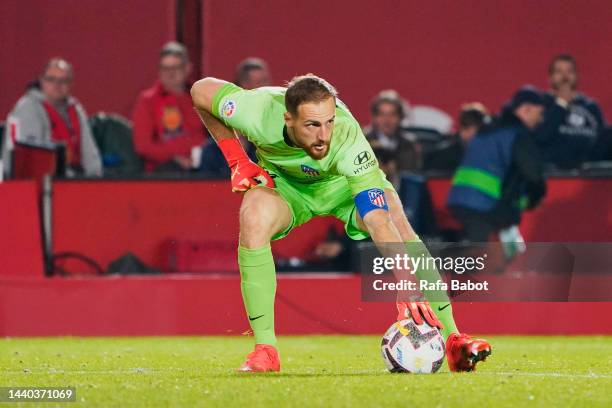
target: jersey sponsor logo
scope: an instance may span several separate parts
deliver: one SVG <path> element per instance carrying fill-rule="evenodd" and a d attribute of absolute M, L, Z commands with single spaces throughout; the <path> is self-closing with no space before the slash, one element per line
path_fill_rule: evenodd
<path fill-rule="evenodd" d="M 380 189 L 372 189 L 368 191 L 368 197 L 371 203 L 376 206 L 380 208 L 384 208 L 386 205 L 384 193 L 384 191 Z"/>
<path fill-rule="evenodd" d="M 354 175 L 358 175 L 362 172 L 366 170 L 375 166 L 376 166 L 377 162 L 375 158 L 374 158 L 368 162 L 357 167 L 353 169 Z"/>
<path fill-rule="evenodd" d="M 233 116 L 237 109 L 236 102 L 232 100 L 228 100 L 223 103 L 221 110 L 221 115 L 225 118 L 229 118 Z"/>
<path fill-rule="evenodd" d="M 301 166 L 302 173 L 303 172 L 310 176 L 318 176 L 320 175 L 319 171 L 313 168 L 303 164 Z"/>
<path fill-rule="evenodd" d="M 364 151 L 360 153 L 355 157 L 354 162 L 355 165 L 360 165 L 365 163 L 370 160 L 371 156 L 369 152 L 368 151 Z"/>

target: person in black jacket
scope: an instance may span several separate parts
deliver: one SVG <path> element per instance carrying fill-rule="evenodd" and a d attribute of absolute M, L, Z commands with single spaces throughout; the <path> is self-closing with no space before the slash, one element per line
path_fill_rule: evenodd
<path fill-rule="evenodd" d="M 538 150 L 531 131 L 540 123 L 543 109 L 543 96 L 534 87 L 525 86 L 515 93 L 510 103 L 505 106 L 498 120 L 490 126 L 485 127 L 470 141 L 461 164 L 455 173 L 448 203 L 450 210 L 463 226 L 466 238 L 475 242 L 484 242 L 488 240 L 491 233 L 516 225 L 520 222 L 520 215 L 523 210 L 535 208 L 547 192 Z"/>
<path fill-rule="evenodd" d="M 585 95 L 577 91 L 578 81 L 577 65 L 575 59 L 569 55 L 559 55 L 552 60 L 549 66 L 549 82 L 551 90 L 545 96 L 545 113 L 543 122 L 536 132 L 538 145 L 542 153 L 544 161 L 556 167 L 563 169 L 579 168 L 583 162 L 601 159 L 599 154 L 605 150 L 596 147 L 603 143 L 604 131 L 604 119 L 600 108 L 596 102 Z"/>
<path fill-rule="evenodd" d="M 485 126 L 491 124 L 492 118 L 487 108 L 481 102 L 470 102 L 462 105 L 458 120 L 458 128 L 456 133 L 448 136 L 436 144 L 432 150 L 425 155 L 423 169 L 429 171 L 433 170 L 438 171 L 454 171 L 460 164 L 467 146 L 474 136 Z"/>

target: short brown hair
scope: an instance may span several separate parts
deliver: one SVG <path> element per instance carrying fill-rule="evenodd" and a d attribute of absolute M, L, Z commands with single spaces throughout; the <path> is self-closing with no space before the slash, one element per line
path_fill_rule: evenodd
<path fill-rule="evenodd" d="M 555 68 L 556 63 L 561 61 L 570 63 L 573 67 L 574 71 L 577 71 L 577 64 L 576 60 L 572 55 L 568 54 L 559 54 L 554 57 L 549 64 L 548 71 L 548 72 L 550 76 L 553 72 Z"/>
<path fill-rule="evenodd" d="M 305 74 L 307 75 L 297 76 L 288 82 L 285 97 L 285 107 L 289 113 L 295 115 L 299 106 L 304 103 L 315 102 L 321 102 L 331 97 L 336 98 L 338 93 L 335 88 L 325 80 L 313 74 Z"/>
<path fill-rule="evenodd" d="M 370 105 L 370 112 L 372 116 L 376 116 L 379 114 L 380 106 L 384 104 L 390 104 L 394 106 L 396 110 L 397 115 L 403 120 L 405 116 L 405 111 L 404 102 L 398 92 L 394 90 L 383 90 L 373 99 Z"/>
<path fill-rule="evenodd" d="M 459 127 L 462 128 L 475 127 L 479 129 L 484 125 L 491 122 L 490 115 L 488 110 L 482 103 L 478 102 L 470 102 L 462 105 L 459 117 Z"/>
<path fill-rule="evenodd" d="M 262 59 L 254 57 L 246 58 L 246 59 L 239 63 L 236 69 L 234 83 L 240 87 L 246 81 L 251 71 L 260 70 L 268 72 L 269 70 L 266 62 Z"/>
<path fill-rule="evenodd" d="M 178 42 L 174 41 L 170 41 L 165 44 L 162 48 L 160 52 L 160 60 L 167 56 L 174 56 L 182 60 L 183 64 L 189 63 L 189 56 L 187 48 L 182 44 Z"/>

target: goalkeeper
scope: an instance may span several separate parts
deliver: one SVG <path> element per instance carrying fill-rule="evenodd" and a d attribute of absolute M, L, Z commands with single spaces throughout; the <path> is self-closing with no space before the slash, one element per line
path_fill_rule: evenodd
<path fill-rule="evenodd" d="M 332 215 L 343 221 L 347 233 L 352 240 L 370 237 L 377 244 L 405 242 L 407 251 L 428 253 L 425 247 L 411 228 L 397 194 L 380 169 L 375 157 L 358 124 L 347 108 L 337 97 L 336 89 L 323 79 L 310 74 L 294 78 L 286 87 L 267 87 L 245 90 L 225 81 L 209 77 L 196 82 L 190 91 L 195 108 L 224 155 L 231 170 L 232 191 L 245 192 L 240 209 L 240 232 L 238 254 L 243 300 L 256 343 L 254 351 L 249 354 L 239 371 L 252 372 L 280 371 L 280 364 L 274 328 L 274 305 L 276 285 L 275 269 L 270 242 L 284 237 L 294 228 L 319 215 Z M 412 317 L 419 325 L 424 319 L 432 326 L 440 328 L 446 339 L 446 352 L 450 371 L 470 371 L 490 354 L 490 346 L 486 341 L 472 338 L 457 331 L 449 301 L 438 297 L 432 302 L 398 302 L 398 320 Z M 256 145 L 258 164 L 251 161 L 243 150 L 235 131 L 240 132 Z M 439 278 L 438 271 L 417 271 L 419 278 L 434 281 Z"/>

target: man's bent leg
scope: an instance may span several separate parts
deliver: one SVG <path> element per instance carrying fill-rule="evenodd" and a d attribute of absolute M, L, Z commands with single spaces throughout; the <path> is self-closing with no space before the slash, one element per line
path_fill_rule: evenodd
<path fill-rule="evenodd" d="M 270 240 L 273 235 L 286 229 L 291 224 L 292 215 L 286 202 L 273 190 L 261 187 L 250 190 L 245 194 L 240 211 L 240 243 L 238 251 L 238 259 L 241 276 L 241 289 L 246 310 L 256 343 L 276 346 L 276 339 L 274 331 L 274 302 L 276 286 L 276 273 L 270 245 Z"/>

